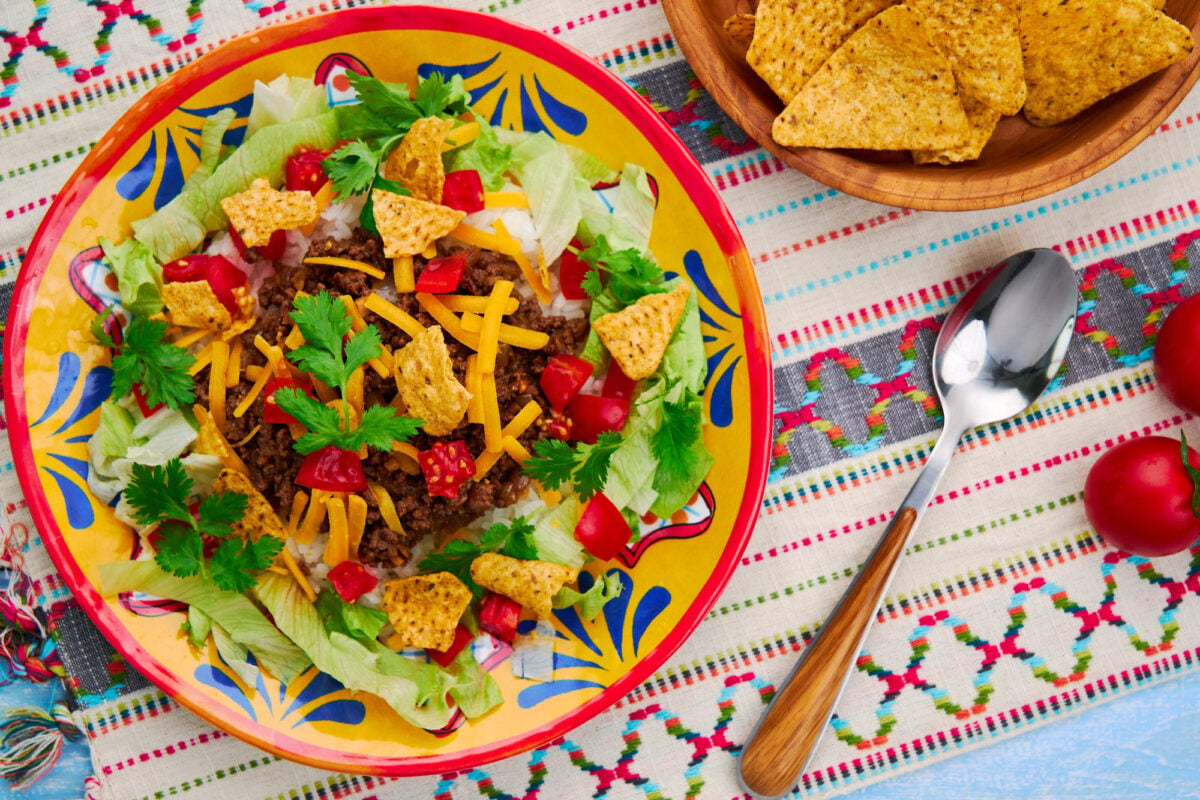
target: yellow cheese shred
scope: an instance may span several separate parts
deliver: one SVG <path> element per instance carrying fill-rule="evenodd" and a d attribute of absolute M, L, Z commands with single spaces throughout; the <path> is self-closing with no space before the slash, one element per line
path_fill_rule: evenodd
<path fill-rule="evenodd" d="M 357 494 L 350 494 L 347 499 L 348 535 L 348 548 L 350 556 L 357 558 L 358 551 L 364 534 L 367 511 L 367 502 L 363 497 Z"/>
<path fill-rule="evenodd" d="M 467 357 L 465 379 L 465 387 L 470 394 L 470 398 L 467 409 L 467 418 L 469 423 L 476 424 L 483 424 L 483 416 L 480 375 L 478 367 L 478 355 L 473 353 Z"/>
<path fill-rule="evenodd" d="M 190 375 L 195 376 L 207 366 L 211 363 L 213 351 L 212 343 L 210 342 L 199 351 L 196 355 L 196 359 L 192 366 L 187 369 Z"/>
<path fill-rule="evenodd" d="M 349 558 L 349 534 L 346 502 L 336 494 L 325 499 L 324 504 L 326 508 L 329 522 L 329 533 L 323 555 L 324 562 L 331 567 L 336 566 Z"/>
<path fill-rule="evenodd" d="M 499 341 L 500 328 L 502 321 L 502 310 L 504 303 L 511 295 L 514 284 L 507 280 L 496 280 L 489 295 L 489 300 L 483 316 L 478 338 L 479 342 L 478 353 L 478 368 L 481 374 L 494 373 Z"/>
<path fill-rule="evenodd" d="M 519 463 L 523 464 L 531 458 L 529 451 L 514 437 L 505 435 L 502 439 L 502 446 L 504 451 Z"/>
<path fill-rule="evenodd" d="M 412 256 L 408 255 L 393 258 L 393 274 L 396 291 L 400 293 L 408 293 L 415 290 L 415 283 L 414 268 Z"/>
<path fill-rule="evenodd" d="M 258 376 L 244 397 L 235 408 L 233 413 L 235 418 L 241 418 L 252 405 L 264 388 L 266 383 L 274 376 L 276 367 L 283 354 L 281 348 L 271 345 L 268 350 L 268 365 L 259 372 Z"/>
<path fill-rule="evenodd" d="M 424 310 L 437 320 L 445 332 L 465 345 L 478 351 L 479 341 L 479 335 L 465 330 L 457 316 L 443 305 L 436 295 L 425 293 L 417 293 L 416 298 Z"/>
<path fill-rule="evenodd" d="M 332 181 L 326 181 L 314 196 L 316 202 L 317 214 L 315 218 L 309 223 L 298 228 L 304 236 L 312 236 L 321 215 L 333 200 L 335 192 Z"/>
<path fill-rule="evenodd" d="M 238 448 L 242 447 L 254 438 L 260 431 L 262 426 L 261 425 L 256 425 L 240 440 L 232 445 L 233 447 Z"/>
<path fill-rule="evenodd" d="M 330 256 L 304 258 L 303 264 L 331 266 L 355 270 L 366 274 L 374 278 L 382 280 L 386 277 L 386 273 L 382 270 L 365 262 L 353 259 Z"/>
<path fill-rule="evenodd" d="M 225 381 L 229 352 L 229 345 L 225 342 L 219 340 L 212 342 L 212 359 L 209 377 L 209 408 L 214 423 L 219 431 L 224 434 L 227 425 L 226 412 L 226 388 Z"/>
<path fill-rule="evenodd" d="M 358 367 L 350 376 L 346 385 L 346 399 L 352 410 L 352 418 L 361 419 L 363 413 L 364 391 L 364 371 L 362 367 Z"/>
<path fill-rule="evenodd" d="M 287 570 L 293 577 L 310 602 L 315 602 L 317 597 L 316 593 L 307 578 L 307 577 L 300 568 L 290 550 L 285 546 L 281 551 L 282 558 Z"/>
<path fill-rule="evenodd" d="M 193 345 L 210 336 L 212 332 L 205 329 L 194 329 L 186 333 L 181 335 L 173 339 L 172 343 L 181 348 L 189 348 Z"/>
<path fill-rule="evenodd" d="M 502 430 L 495 384 L 495 376 L 493 372 L 481 372 L 481 391 L 484 419 L 484 428 L 485 450 L 491 452 L 498 452 L 502 450 Z"/>
<path fill-rule="evenodd" d="M 404 310 L 377 294 L 371 293 L 364 303 L 364 307 L 399 328 L 410 336 L 414 338 L 424 331 L 424 326 Z"/>
<path fill-rule="evenodd" d="M 478 314 L 484 313 L 490 298 L 485 296 L 449 294 L 442 294 L 438 297 L 446 308 L 456 313 L 471 312 Z M 519 306 L 519 301 L 517 297 L 509 297 L 505 302 L 503 308 L 503 314 L 507 315 L 515 312 Z"/>
<path fill-rule="evenodd" d="M 233 339 L 230 347 L 226 372 L 225 384 L 227 389 L 235 387 L 240 382 L 242 354 L 243 344 L 241 338 Z"/>
<path fill-rule="evenodd" d="M 302 522 L 296 532 L 294 538 L 298 544 L 310 544 L 326 518 L 327 510 L 324 500 L 327 494 L 320 490 L 314 490 L 311 497 Z"/>
<path fill-rule="evenodd" d="M 221 431 L 217 430 L 216 435 L 220 440 L 215 453 L 223 462 L 225 466 L 244 475 L 249 475 L 248 467 L 232 447 Z M 193 405 L 193 413 L 198 423 L 202 426 L 207 426 L 212 420 L 209 409 L 198 403 Z"/>
<path fill-rule="evenodd" d="M 446 138 L 441 145 L 441 152 L 446 152 L 462 146 L 469 143 L 478 137 L 480 130 L 478 122 L 472 121 L 457 127 L 450 131 Z"/>
<path fill-rule="evenodd" d="M 508 255 L 518 264 L 526 280 L 542 304 L 548 304 L 551 300 L 549 287 L 542 281 L 542 276 L 526 255 L 515 238 L 510 235 L 506 227 L 501 219 L 496 219 L 492 224 L 499 235 L 512 240 L 516 245 Z"/>
<path fill-rule="evenodd" d="M 515 440 L 526 431 L 531 424 L 541 415 L 542 410 L 536 401 L 531 400 L 501 429 L 501 438 L 502 446 L 499 451 L 491 452 L 486 449 L 476 459 L 476 469 L 474 480 L 480 481 L 506 451 L 503 445 L 504 439 L 509 438 Z M 526 459 L 529 457 L 526 450 Z"/>
<path fill-rule="evenodd" d="M 484 208 L 529 208 L 528 196 L 523 192 L 511 191 L 488 192 L 484 191 Z"/>
<path fill-rule="evenodd" d="M 502 323 L 499 332 L 498 341 L 523 349 L 534 350 L 542 349 L 549 341 L 549 335 L 545 332 L 528 329 Z M 460 319 L 463 329 L 468 332 L 479 333 L 482 329 L 483 317 L 471 312 L 464 312 Z"/>
<path fill-rule="evenodd" d="M 294 536 L 299 526 L 303 514 L 308 502 L 308 495 L 304 492 L 298 489 L 293 496 L 290 514 L 286 526 L 289 536 Z"/>
<path fill-rule="evenodd" d="M 385 487 L 376 483 L 370 483 L 369 487 L 376 502 L 385 525 L 391 530 L 404 535 L 404 529 L 395 507 L 393 499 Z"/>

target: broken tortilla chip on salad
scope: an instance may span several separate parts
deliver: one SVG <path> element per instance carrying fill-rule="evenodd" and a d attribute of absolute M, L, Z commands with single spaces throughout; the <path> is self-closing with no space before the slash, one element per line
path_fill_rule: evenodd
<path fill-rule="evenodd" d="M 575 585 L 582 570 L 603 576 L 648 513 L 667 520 L 694 497 L 714 460 L 704 444 L 705 355 L 698 307 L 686 284 L 667 279 L 650 246 L 655 197 L 644 168 L 610 163 L 545 134 L 504 130 L 472 112 L 461 77 L 434 73 L 411 86 L 348 73 L 360 101 L 329 109 L 319 86 L 281 78 L 254 91 L 298 94 L 269 106 L 299 115 L 254 128 L 232 154 L 212 149 L 234 119 L 226 112 L 206 120 L 200 159 L 212 172 L 186 182 L 179 196 L 132 226 L 134 234 L 102 249 L 130 304 L 117 309 L 123 335 L 109 337 L 108 311 L 93 324 L 94 339 L 112 351 L 113 387 L 89 444 L 89 486 L 140 538 L 139 558 L 104 565 L 105 585 L 180 600 L 206 612 L 247 652 L 217 652 L 284 680 L 314 665 L 353 691 L 376 694 L 409 724 L 436 730 L 457 708 L 475 717 L 493 708 L 501 692 L 473 653 L 516 641 L 520 625 L 571 605 L 588 621 L 621 591 L 622 582 L 605 577 Z M 558 269 L 566 256 L 589 267 L 567 287 Z M 222 616 L 230 594 L 244 595 L 243 615 Z"/>

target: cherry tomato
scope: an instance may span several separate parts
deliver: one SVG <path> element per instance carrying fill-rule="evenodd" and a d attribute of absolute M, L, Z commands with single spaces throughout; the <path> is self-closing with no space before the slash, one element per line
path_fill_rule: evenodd
<path fill-rule="evenodd" d="M 488 591 L 483 598 L 478 616 L 478 624 L 481 629 L 511 644 L 516 635 L 521 612 L 521 607 L 519 603 L 503 595 Z"/>
<path fill-rule="evenodd" d="M 592 267 L 580 259 L 570 248 L 562 253 L 559 269 L 560 290 L 566 299 L 577 300 L 587 299 L 588 295 L 582 288 L 583 280 Z M 581 247 L 581 243 L 572 239 L 571 246 L 577 248 Z"/>
<path fill-rule="evenodd" d="M 458 440 L 449 442 L 436 442 L 427 450 L 418 452 L 418 462 L 425 477 L 429 495 L 452 498 L 457 497 L 460 488 L 466 481 L 474 476 L 476 466 L 472 457 L 464 442 Z"/>
<path fill-rule="evenodd" d="M 356 561 L 346 560 L 336 565 L 328 572 L 327 577 L 331 585 L 341 599 L 347 603 L 353 603 L 362 595 L 374 589 L 378 583 L 378 578 L 362 564 Z"/>
<path fill-rule="evenodd" d="M 432 259 L 426 263 L 415 283 L 416 292 L 433 293 L 451 293 L 458 289 L 466 263 L 466 254 L 460 251 L 447 256 Z"/>
<path fill-rule="evenodd" d="M 1142 556 L 1159 556 L 1181 551 L 1200 538 L 1200 519 L 1193 515 L 1194 484 L 1183 466 L 1180 441 L 1165 436 L 1146 436 L 1123 442 L 1102 455 L 1091 467 L 1084 486 L 1084 505 L 1087 516 L 1096 532 L 1110 545 Z M 1200 469 L 1200 457 L 1190 447 L 1187 458 L 1192 466 Z"/>
<path fill-rule="evenodd" d="M 314 489 L 342 492 L 349 491 L 364 491 L 368 488 L 365 473 L 361 460 L 356 452 L 346 450 L 330 445 L 310 453 L 305 456 L 296 479 L 297 484 Z"/>
<path fill-rule="evenodd" d="M 310 379 L 304 378 L 273 377 L 267 380 L 263 390 L 264 402 L 263 418 L 265 422 L 290 424 L 298 421 L 292 415 L 280 408 L 275 399 L 274 395 L 277 390 L 285 388 L 296 388 L 309 396 L 313 396 L 313 385 Z"/>
<path fill-rule="evenodd" d="M 456 628 L 453 642 L 447 650 L 443 651 L 427 648 L 426 652 L 430 659 L 443 668 L 448 668 L 462 650 L 473 641 L 474 636 L 466 626 L 460 623 Z"/>
<path fill-rule="evenodd" d="M 572 355 L 561 354 L 551 357 L 539 378 L 540 387 L 555 411 L 563 411 L 592 374 L 594 366 L 591 362 Z"/>
<path fill-rule="evenodd" d="M 482 210 L 484 206 L 484 192 L 480 176 L 477 170 L 454 170 L 445 175 L 442 198 L 442 205 L 458 210 L 470 213 Z"/>
<path fill-rule="evenodd" d="M 613 558 L 625 547 L 632 535 L 632 531 L 619 509 L 602 493 L 597 493 L 588 502 L 576 526 L 574 533 L 575 539 L 591 554 L 600 560 L 608 560 Z"/>
<path fill-rule="evenodd" d="M 320 150 L 302 149 L 289 156 L 285 166 L 285 188 L 290 191 L 307 191 L 315 196 L 328 180 L 321 162 L 330 156 L 331 150 Z"/>
<path fill-rule="evenodd" d="M 1154 364 L 1158 385 L 1166 397 L 1177 406 L 1194 414 L 1200 415 L 1200 323 L 1200 295 L 1193 295 L 1179 304 L 1168 314 L 1159 331 L 1155 345 Z"/>
<path fill-rule="evenodd" d="M 234 290 L 246 286 L 247 276 L 231 262 L 222 255 L 213 255 L 199 254 L 185 256 L 163 265 L 163 277 L 166 282 L 182 282 L 207 281 L 218 299 L 229 311 L 232 315 L 239 316 L 240 312 Z"/>
<path fill-rule="evenodd" d="M 629 402 L 621 399 L 584 394 L 577 394 L 568 404 L 566 412 L 571 422 L 572 438 L 592 445 L 596 442 L 600 433 L 610 431 L 620 431 L 628 417 Z"/>
<path fill-rule="evenodd" d="M 637 381 L 627 376 L 614 359 L 610 364 L 605 376 L 601 392 L 602 396 L 624 400 L 631 400 L 636 391 Z"/>

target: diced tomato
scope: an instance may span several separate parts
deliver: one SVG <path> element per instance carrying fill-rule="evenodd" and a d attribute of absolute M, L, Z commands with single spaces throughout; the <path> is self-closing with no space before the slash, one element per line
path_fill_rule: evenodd
<path fill-rule="evenodd" d="M 341 599 L 347 603 L 353 603 L 362 595 L 374 589 L 378 583 L 378 578 L 360 562 L 348 560 L 339 563 L 330 570 L 327 575 L 331 585 Z"/>
<path fill-rule="evenodd" d="M 578 394 L 571 400 L 566 409 L 567 416 L 571 419 L 572 437 L 576 440 L 591 444 L 596 442 L 600 433 L 611 431 L 620 431 L 626 420 L 629 408 L 629 402 L 623 399 L 584 394 Z"/>
<path fill-rule="evenodd" d="M 479 628 L 507 642 L 511 643 L 515 638 L 521 613 L 521 607 L 519 603 L 503 595 L 493 592 L 487 592 L 483 598 L 478 616 Z"/>
<path fill-rule="evenodd" d="M 451 293 L 458 289 L 466 264 L 466 255 L 461 250 L 450 255 L 432 259 L 426 263 L 416 280 L 415 287 L 417 292 L 434 293 Z"/>
<path fill-rule="evenodd" d="M 637 381 L 628 377 L 614 359 L 610 363 L 609 368 L 605 376 L 601 392 L 602 396 L 630 401 L 635 393 Z"/>
<path fill-rule="evenodd" d="M 138 405 L 143 417 L 148 417 L 164 406 L 161 403 L 151 406 L 148 401 L 140 383 L 134 383 L 132 389 L 132 393 Z"/>
<path fill-rule="evenodd" d="M 441 205 L 469 213 L 479 211 L 484 208 L 484 192 L 480 175 L 476 170 L 467 169 L 450 172 L 445 175 Z"/>
<path fill-rule="evenodd" d="M 447 668 L 455 659 L 474 639 L 474 634 L 464 625 L 460 623 L 456 628 L 453 642 L 447 650 L 443 651 L 427 648 L 426 652 L 430 659 L 443 668 Z"/>
<path fill-rule="evenodd" d="M 208 282 L 220 302 L 235 316 L 240 314 L 234 290 L 243 287 L 247 284 L 247 276 L 224 256 L 200 254 L 185 256 L 163 265 L 163 277 L 166 282 L 190 282 L 204 280 Z"/>
<path fill-rule="evenodd" d="M 551 357 L 539 378 L 539 383 L 551 406 L 557 411 L 563 411 L 592 374 L 594 366 L 591 362 L 572 355 L 561 354 Z"/>
<path fill-rule="evenodd" d="M 246 259 L 248 252 L 252 249 L 259 258 L 273 261 L 282 258 L 286 249 L 287 241 L 286 230 L 280 229 L 273 231 L 267 243 L 253 248 L 248 248 L 241 236 L 231 222 L 227 228 L 230 238 L 242 259 Z"/>
<path fill-rule="evenodd" d="M 579 544 L 595 557 L 602 560 L 613 559 L 625 546 L 633 535 L 629 525 L 619 509 L 602 493 L 596 493 L 587 504 L 577 524 L 574 535 Z"/>
<path fill-rule="evenodd" d="M 474 476 L 476 466 L 473 458 L 463 441 L 458 440 L 449 442 L 436 442 L 427 450 L 418 452 L 418 462 L 425 477 L 429 495 L 452 498 L 457 497 L 460 488 L 466 481 Z"/>
<path fill-rule="evenodd" d="M 563 252 L 560 260 L 559 273 L 560 288 L 564 298 L 574 300 L 585 300 L 588 296 L 582 287 L 582 282 L 592 267 L 576 255 L 569 247 Z M 577 240 L 572 240 L 571 247 L 580 248 L 582 244 Z"/>
<path fill-rule="evenodd" d="M 269 379 L 263 389 L 264 403 L 263 418 L 265 422 L 290 424 L 298 421 L 293 416 L 280 408 L 274 398 L 274 394 L 277 390 L 285 388 L 295 388 L 300 390 L 311 397 L 313 390 L 313 383 L 307 378 L 274 377 Z"/>
<path fill-rule="evenodd" d="M 307 191 L 315 196 L 328 180 L 327 176 L 321 162 L 331 154 L 331 150 L 323 150 L 301 149 L 289 156 L 285 166 L 285 188 L 290 191 Z"/>
<path fill-rule="evenodd" d="M 349 491 L 363 491 L 367 489 L 365 473 L 361 460 L 356 452 L 346 450 L 330 445 L 310 453 L 305 456 L 296 479 L 297 484 L 314 489 L 342 492 Z"/>

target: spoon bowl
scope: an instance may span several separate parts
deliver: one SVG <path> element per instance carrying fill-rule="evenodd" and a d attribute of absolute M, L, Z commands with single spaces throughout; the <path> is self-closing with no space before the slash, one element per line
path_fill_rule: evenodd
<path fill-rule="evenodd" d="M 741 751 L 738 766 L 742 787 L 755 798 L 778 798 L 788 793 L 804 771 L 824 731 L 903 553 L 965 430 L 1009 418 L 1027 409 L 1054 380 L 1066 355 L 1078 306 L 1076 281 L 1068 260 L 1049 249 L 1032 249 L 1013 255 L 991 269 L 960 301 L 943 323 L 934 347 L 932 362 L 934 384 L 943 411 L 944 427 L 920 474 L 869 557 L 773 699 Z"/>

